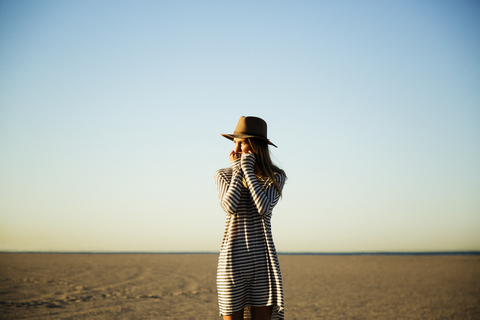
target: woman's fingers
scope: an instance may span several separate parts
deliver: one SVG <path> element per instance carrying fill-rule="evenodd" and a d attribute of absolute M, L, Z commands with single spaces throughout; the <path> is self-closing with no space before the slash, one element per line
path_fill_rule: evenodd
<path fill-rule="evenodd" d="M 229 157 L 230 160 L 232 161 L 237 159 L 241 157 L 241 154 L 239 153 L 234 152 L 236 151 L 231 151 Z"/>

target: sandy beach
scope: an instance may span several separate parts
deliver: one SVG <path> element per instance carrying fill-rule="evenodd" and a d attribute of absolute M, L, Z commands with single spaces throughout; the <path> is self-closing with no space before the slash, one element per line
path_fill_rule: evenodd
<path fill-rule="evenodd" d="M 218 315 L 215 279 L 217 255 L 211 254 L 18 254 L 2 253 L 0 257 L 0 319 L 221 319 Z M 417 256 L 377 255 L 330 256 L 308 255 L 279 255 L 285 294 L 285 319 L 480 319 L 480 255 Z"/>

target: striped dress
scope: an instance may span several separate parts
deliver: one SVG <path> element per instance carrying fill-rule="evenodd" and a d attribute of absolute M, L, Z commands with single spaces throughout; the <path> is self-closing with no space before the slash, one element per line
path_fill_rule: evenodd
<path fill-rule="evenodd" d="M 272 211 L 280 196 L 270 179 L 265 180 L 256 177 L 254 173 L 255 155 L 251 154 L 242 154 L 241 158 L 231 162 L 231 167 L 218 170 L 215 174 L 215 181 L 220 203 L 226 214 L 226 224 L 218 263 L 217 276 L 217 286 L 220 315 L 229 315 L 245 308 L 245 318 L 249 318 L 249 307 L 273 306 L 272 319 L 284 319 L 284 305 L 282 281 L 279 264 L 271 232 L 271 221 Z M 283 174 L 275 173 L 279 186 L 283 188 L 286 178 Z M 244 186 L 244 178 L 248 187 Z"/>

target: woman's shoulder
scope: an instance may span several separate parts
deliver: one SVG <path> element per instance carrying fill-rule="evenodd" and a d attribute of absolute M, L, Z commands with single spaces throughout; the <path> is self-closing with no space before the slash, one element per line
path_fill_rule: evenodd
<path fill-rule="evenodd" d="M 279 171 L 274 172 L 275 178 L 276 176 L 277 181 L 284 180 L 288 179 L 287 178 L 285 172 L 283 170 L 279 170 Z"/>

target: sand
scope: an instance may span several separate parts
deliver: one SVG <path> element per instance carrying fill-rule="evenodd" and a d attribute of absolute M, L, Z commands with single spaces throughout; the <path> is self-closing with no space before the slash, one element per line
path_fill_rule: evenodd
<path fill-rule="evenodd" d="M 218 314 L 215 282 L 217 255 L 209 254 L 177 255 L 167 254 L 5 254 L 0 254 L 0 319 L 221 319 Z M 284 282 L 286 319 L 480 319 L 480 256 L 469 255 L 420 256 L 361 255 L 357 256 L 327 256 L 279 255 Z"/>

